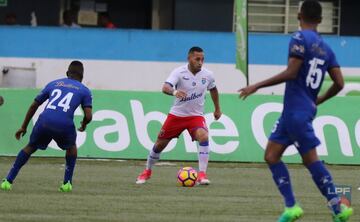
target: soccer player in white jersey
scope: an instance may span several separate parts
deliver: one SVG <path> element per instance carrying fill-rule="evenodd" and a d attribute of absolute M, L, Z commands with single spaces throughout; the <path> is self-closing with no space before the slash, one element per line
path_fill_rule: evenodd
<path fill-rule="evenodd" d="M 165 94 L 176 97 L 173 105 L 158 135 L 158 138 L 148 156 L 145 170 L 137 177 L 136 184 L 144 184 L 151 176 L 152 172 L 152 168 L 156 161 L 160 159 L 160 154 L 166 147 L 171 140 L 178 137 L 186 129 L 190 134 L 193 140 L 198 141 L 199 149 L 198 157 L 199 163 L 198 183 L 202 185 L 208 185 L 210 182 L 206 174 L 209 157 L 209 153 L 208 130 L 203 116 L 206 90 L 209 90 L 215 108 L 214 117 L 217 121 L 222 115 L 220 108 L 218 93 L 212 73 L 212 72 L 202 67 L 204 62 L 204 51 L 199 47 L 191 47 L 188 53 L 188 64 L 179 67 L 174 69 L 164 84 L 162 90 Z"/>

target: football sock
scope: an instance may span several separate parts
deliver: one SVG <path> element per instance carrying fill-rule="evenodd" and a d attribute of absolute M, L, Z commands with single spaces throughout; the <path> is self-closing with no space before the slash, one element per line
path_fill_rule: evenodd
<path fill-rule="evenodd" d="M 310 172 L 312 175 L 313 180 L 322 194 L 328 200 L 329 206 L 334 213 L 337 214 L 340 212 L 340 199 L 336 193 L 335 184 L 334 186 L 332 178 L 329 172 L 321 161 L 316 161 L 307 167 Z"/>
<path fill-rule="evenodd" d="M 71 185 L 72 183 L 72 179 L 75 166 L 77 157 L 72 155 L 66 155 L 66 162 L 64 178 L 64 184 L 65 184 L 70 181 Z"/>
<path fill-rule="evenodd" d="M 199 171 L 201 171 L 206 172 L 208 164 L 209 158 L 209 142 L 207 141 L 205 142 L 203 142 L 199 143 L 199 151 L 198 155 L 199 165 Z"/>
<path fill-rule="evenodd" d="M 285 164 L 281 161 L 280 162 L 275 164 L 269 165 L 269 167 L 272 173 L 273 177 L 273 179 L 284 199 L 284 200 L 286 207 L 293 207 L 295 204 L 295 198 L 292 189 L 289 173 L 287 168 Z"/>
<path fill-rule="evenodd" d="M 146 169 L 150 169 L 151 170 L 153 165 L 160 159 L 160 153 L 156 153 L 154 150 L 155 150 L 155 144 L 153 148 L 150 152 L 147 159 Z"/>
<path fill-rule="evenodd" d="M 27 162 L 30 156 L 30 155 L 25 152 L 22 149 L 18 154 L 12 168 L 10 170 L 6 179 L 11 183 L 13 182 L 22 166 Z"/>

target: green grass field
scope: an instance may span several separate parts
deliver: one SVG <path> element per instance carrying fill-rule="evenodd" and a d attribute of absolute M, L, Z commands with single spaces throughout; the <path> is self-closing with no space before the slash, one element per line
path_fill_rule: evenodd
<path fill-rule="evenodd" d="M 32 158 L 20 173 L 10 192 L 0 191 L 0 222 L 19 221 L 44 221 L 51 222 L 78 221 L 115 221 L 138 222 L 146 221 L 167 222 L 187 221 L 220 222 L 234 221 L 249 222 L 275 222 L 283 207 L 282 200 L 273 182 L 268 170 L 264 164 L 224 163 L 210 163 L 208 174 L 212 182 L 211 186 L 199 186 L 192 188 L 176 187 L 176 174 L 179 168 L 185 166 L 196 166 L 195 162 L 159 162 L 165 165 L 155 167 L 152 179 L 145 185 L 135 185 L 135 178 L 142 170 L 144 166 L 144 161 L 109 161 L 79 160 L 75 169 L 74 182 L 74 189 L 72 193 L 61 193 L 57 191 L 62 179 L 64 170 L 63 159 L 59 158 Z M 289 167 L 296 196 L 298 201 L 305 211 L 305 216 L 299 221 L 308 222 L 331 222 L 331 215 L 326 206 L 326 202 L 313 183 L 307 170 L 300 165 L 290 165 Z M 351 221 L 360 222 L 360 215 L 357 211 L 360 205 L 360 193 L 357 189 L 360 185 L 360 166 L 329 166 L 334 178 L 337 183 L 352 186 L 352 203 L 355 213 Z M 0 157 L 0 176 L 4 178 L 14 159 L 9 157 Z"/>

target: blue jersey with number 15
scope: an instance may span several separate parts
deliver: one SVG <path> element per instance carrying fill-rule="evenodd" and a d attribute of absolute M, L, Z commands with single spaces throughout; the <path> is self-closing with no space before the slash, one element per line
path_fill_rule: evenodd
<path fill-rule="evenodd" d="M 92 98 L 90 90 L 80 82 L 76 80 L 67 78 L 55 80 L 47 84 L 47 85 L 40 93 L 35 99 L 38 103 L 42 104 L 45 100 L 49 99 L 49 100 L 44 110 L 40 116 L 38 121 L 42 121 L 42 122 L 54 127 L 61 127 L 72 126 L 74 125 L 73 121 L 74 113 L 78 106 L 80 105 L 83 107 L 92 107 Z"/>
<path fill-rule="evenodd" d="M 289 48 L 289 57 L 296 57 L 303 60 L 303 63 L 297 75 L 296 79 L 287 81 L 284 98 L 284 112 L 302 111 L 309 112 L 315 116 L 316 110 L 316 105 L 315 103 L 325 75 L 328 70 L 335 67 L 340 67 L 333 52 L 330 47 L 326 44 L 318 33 L 312 30 L 302 30 L 294 33 L 290 41 Z"/>

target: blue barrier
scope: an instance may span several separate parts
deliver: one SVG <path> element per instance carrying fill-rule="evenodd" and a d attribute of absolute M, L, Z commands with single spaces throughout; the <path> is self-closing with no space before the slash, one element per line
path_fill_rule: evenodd
<path fill-rule="evenodd" d="M 235 63 L 235 33 L 209 32 L 169 31 L 135 30 L 109 30 L 93 28 L 70 29 L 57 27 L 21 27 L 23 26 L 12 27 L 0 26 L 1 41 L 0 46 L 0 57 L 51 58 L 72 58 L 106 60 L 156 61 L 183 61 L 187 50 L 192 46 L 196 45 L 200 46 L 205 50 L 207 62 L 218 63 L 226 63 L 231 64 Z M 289 35 L 279 34 L 249 33 L 249 64 L 267 64 L 282 65 L 286 64 L 286 60 Z M 358 59 L 360 54 L 360 37 L 353 37 L 323 36 L 336 53 L 339 62 L 342 66 L 351 67 L 359 67 Z"/>

